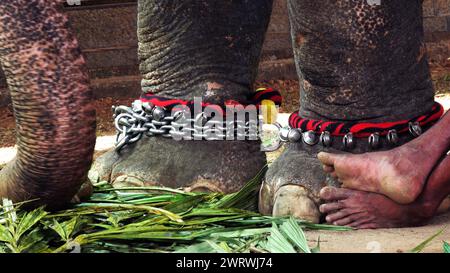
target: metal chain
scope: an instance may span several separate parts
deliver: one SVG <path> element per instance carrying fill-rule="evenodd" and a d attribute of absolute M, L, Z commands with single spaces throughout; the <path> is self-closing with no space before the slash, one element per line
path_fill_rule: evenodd
<path fill-rule="evenodd" d="M 195 118 L 186 117 L 186 112 L 182 111 L 178 111 L 171 115 L 164 108 L 137 100 L 133 102 L 131 107 L 123 106 L 113 106 L 113 114 L 114 124 L 117 131 L 116 142 L 115 146 L 117 153 L 127 145 L 135 143 L 141 139 L 144 135 L 149 137 L 156 136 L 160 136 L 177 140 L 217 140 L 242 139 L 258 139 L 259 133 L 259 121 L 225 121 L 209 120 L 203 112 L 197 114 Z"/>
<path fill-rule="evenodd" d="M 166 109 L 138 100 L 133 102 L 131 107 L 123 106 L 113 107 L 113 115 L 115 127 L 117 131 L 116 142 L 116 151 L 118 152 L 127 145 L 138 142 L 144 135 L 149 137 L 160 136 L 177 140 L 235 140 L 233 139 L 243 140 L 247 139 L 254 140 L 259 139 L 260 132 L 259 121 L 238 121 L 240 120 L 226 121 L 209 120 L 203 112 L 197 114 L 194 118 L 186 117 L 186 112 L 182 111 L 178 111 L 170 115 Z M 325 147 L 331 147 L 333 140 L 330 132 L 326 131 L 319 134 L 313 131 L 308 131 L 304 132 L 300 129 L 288 127 L 283 127 L 277 123 L 275 125 L 279 131 L 279 144 L 273 147 L 268 148 L 264 151 L 273 151 L 279 148 L 283 142 L 298 142 L 302 141 L 309 146 L 313 146 L 319 144 Z M 342 142 L 345 149 L 350 150 L 355 147 L 355 137 L 351 132 L 342 137 Z M 381 141 L 381 137 L 379 133 L 373 133 L 367 139 L 370 148 L 375 150 L 379 148 Z M 409 123 L 409 132 L 413 137 L 417 137 L 422 134 L 423 130 L 419 123 Z M 392 145 L 397 145 L 399 138 L 397 130 L 390 130 L 386 137 L 387 141 Z"/>

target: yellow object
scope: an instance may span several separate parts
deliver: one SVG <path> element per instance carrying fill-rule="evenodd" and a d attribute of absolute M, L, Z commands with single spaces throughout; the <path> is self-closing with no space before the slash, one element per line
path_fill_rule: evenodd
<path fill-rule="evenodd" d="M 272 124 L 276 123 L 277 119 L 278 110 L 276 104 L 271 100 L 262 100 L 261 103 L 261 110 L 263 117 L 263 122 L 266 124 Z M 255 91 L 258 92 L 266 90 L 266 88 L 259 88 Z"/>
<path fill-rule="evenodd" d="M 262 100 L 261 103 L 261 109 L 263 117 L 263 120 L 265 124 L 273 124 L 276 122 L 277 118 L 278 110 L 276 104 L 271 100 Z"/>

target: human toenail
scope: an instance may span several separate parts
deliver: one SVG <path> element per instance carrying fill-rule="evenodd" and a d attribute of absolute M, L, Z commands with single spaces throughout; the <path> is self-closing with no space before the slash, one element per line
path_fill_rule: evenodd
<path fill-rule="evenodd" d="M 320 212 L 324 213 L 325 211 L 326 206 L 325 205 L 321 205 L 319 208 Z"/>
<path fill-rule="evenodd" d="M 320 194 L 321 197 L 327 199 L 331 197 L 332 191 L 329 187 L 324 187 L 326 188 L 321 189 Z"/>

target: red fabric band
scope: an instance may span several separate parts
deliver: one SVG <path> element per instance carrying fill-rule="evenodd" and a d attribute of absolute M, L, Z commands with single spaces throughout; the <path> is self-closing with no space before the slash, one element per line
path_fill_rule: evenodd
<path fill-rule="evenodd" d="M 340 122 L 306 119 L 299 116 L 297 112 L 291 114 L 289 121 L 289 125 L 293 128 L 297 128 L 303 131 L 313 131 L 317 133 L 321 133 L 327 130 L 333 136 L 344 136 L 348 133 L 352 133 L 356 137 L 368 137 L 374 133 L 379 133 L 381 137 L 387 135 L 389 131 L 395 129 L 399 133 L 407 132 L 409 129 L 409 124 L 412 123 L 418 122 L 420 126 L 424 127 L 428 125 L 432 125 L 440 119 L 444 113 L 444 109 L 442 105 L 436 102 L 428 113 L 412 119 L 399 121 L 378 123 L 362 122 Z"/>
<path fill-rule="evenodd" d="M 263 100 L 269 100 L 273 101 L 276 105 L 280 106 L 282 102 L 282 98 L 279 92 L 271 88 L 267 88 L 256 92 L 252 94 L 252 96 L 248 98 L 246 102 L 242 103 L 233 100 L 229 100 L 225 102 L 223 106 L 209 103 L 203 103 L 200 105 L 204 108 L 205 107 L 209 107 L 216 108 L 221 114 L 225 115 L 226 106 L 240 106 L 244 107 L 249 105 L 253 105 L 259 108 Z M 178 106 L 187 106 L 193 111 L 194 105 L 194 101 L 190 100 L 173 99 L 160 96 L 156 95 L 152 93 L 147 93 L 142 95 L 140 99 L 142 102 L 146 102 L 151 103 L 156 106 L 163 107 L 169 111 Z"/>

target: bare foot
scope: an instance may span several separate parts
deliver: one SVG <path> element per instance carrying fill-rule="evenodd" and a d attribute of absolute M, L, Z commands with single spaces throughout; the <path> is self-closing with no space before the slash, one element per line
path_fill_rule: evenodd
<path fill-rule="evenodd" d="M 401 205 L 380 194 L 373 193 L 340 188 L 327 187 L 322 189 L 320 194 L 322 199 L 328 202 L 320 206 L 320 212 L 327 214 L 326 221 L 331 224 L 347 226 L 361 229 L 378 228 L 388 228 L 423 225 L 436 214 L 437 209 L 441 203 L 450 193 L 450 156 L 446 156 L 433 171 L 426 185 L 424 191 L 414 203 L 407 205 Z"/>
<path fill-rule="evenodd" d="M 424 209 L 411 209 L 418 207 L 412 204 L 408 205 L 402 205 L 397 203 L 382 195 L 374 193 L 353 190 L 340 188 L 325 187 L 321 192 L 321 198 L 328 202 L 320 206 L 320 211 L 326 215 L 326 221 L 331 224 L 341 226 L 347 226 L 362 229 L 391 228 L 397 227 L 416 226 L 423 224 L 432 217 L 432 213 Z"/>
<path fill-rule="evenodd" d="M 319 153 L 318 157 L 324 166 L 324 170 L 343 183 L 343 187 L 358 190 L 382 194 L 401 204 L 409 204 L 416 200 L 423 189 L 424 184 L 436 162 L 442 154 L 437 155 L 432 155 L 430 150 L 425 149 L 420 146 L 410 143 L 389 151 L 369 153 L 358 155 Z"/>

